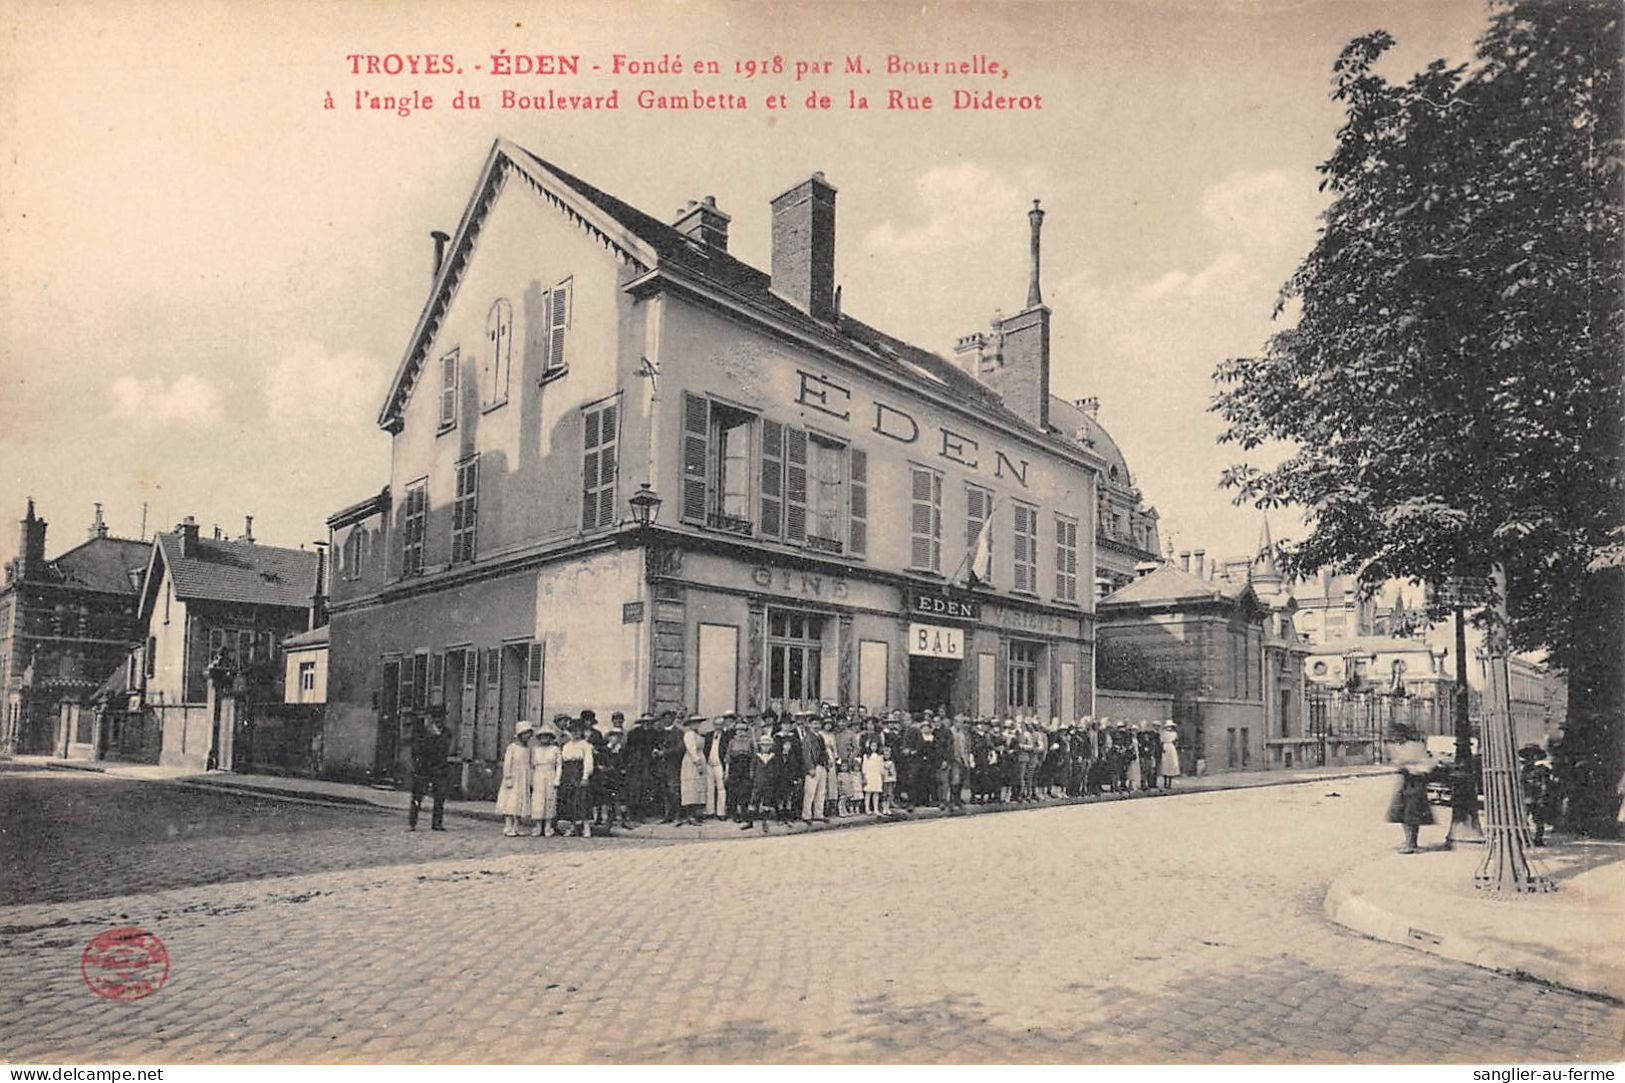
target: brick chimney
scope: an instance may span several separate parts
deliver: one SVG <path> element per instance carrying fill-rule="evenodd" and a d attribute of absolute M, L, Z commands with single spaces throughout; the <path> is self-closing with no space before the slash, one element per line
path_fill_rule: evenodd
<path fill-rule="evenodd" d="M 197 556 L 199 540 L 199 527 L 194 517 L 189 515 L 176 525 L 175 530 L 179 545 L 179 556 L 183 558 L 191 558 Z"/>
<path fill-rule="evenodd" d="M 1181 571 L 1187 573 L 1191 571 L 1191 551 L 1181 551 L 1179 555 L 1180 567 Z"/>
<path fill-rule="evenodd" d="M 1044 214 L 1036 198 L 1028 214 L 1030 229 L 1030 271 L 1027 307 L 1017 315 L 998 321 L 997 328 L 1002 348 L 996 364 L 983 366 L 982 380 L 1001 395 L 1006 406 L 1041 431 L 1048 428 L 1050 393 L 1050 310 L 1042 303 L 1040 283 L 1040 238 Z"/>
<path fill-rule="evenodd" d="M 36 517 L 34 501 L 30 496 L 27 501 L 25 518 L 20 521 L 20 546 L 16 577 L 24 579 L 39 575 L 43 571 L 45 563 L 45 545 L 47 525 L 46 521 Z"/>
<path fill-rule="evenodd" d="M 710 247 L 727 252 L 730 216 L 719 209 L 714 195 L 707 195 L 700 202 L 690 201 L 685 208 L 679 210 L 673 224 L 679 232 Z"/>
<path fill-rule="evenodd" d="M 1193 574 L 1200 578 L 1207 578 L 1205 560 L 1205 550 L 1197 549 L 1192 553 L 1193 563 Z"/>
<path fill-rule="evenodd" d="M 244 533 L 236 540 L 252 544 L 255 542 L 252 530 L 254 517 L 251 515 L 245 515 Z"/>
<path fill-rule="evenodd" d="M 88 530 L 88 538 L 92 540 L 107 537 L 109 532 L 103 516 L 103 506 L 99 501 L 93 504 L 94 512 L 93 521 Z"/>
<path fill-rule="evenodd" d="M 829 320 L 836 317 L 834 275 L 836 189 L 828 183 L 821 171 L 771 200 L 772 222 L 771 285 L 774 292 L 817 319 Z"/>

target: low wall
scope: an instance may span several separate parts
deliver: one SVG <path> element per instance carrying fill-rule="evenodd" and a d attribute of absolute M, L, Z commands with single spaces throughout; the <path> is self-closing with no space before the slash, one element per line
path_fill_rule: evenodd
<path fill-rule="evenodd" d="M 206 768 L 213 735 L 212 717 L 209 708 L 202 704 L 150 706 L 148 708 L 159 720 L 162 737 L 159 764 L 201 770 Z"/>
<path fill-rule="evenodd" d="M 1101 689 L 1097 689 L 1095 695 L 1095 716 L 1108 718 L 1113 721 L 1140 722 L 1163 722 L 1174 718 L 1174 697 L 1170 694 Z"/>
<path fill-rule="evenodd" d="M 1205 772 L 1210 774 L 1231 770 L 1260 770 L 1271 766 L 1265 752 L 1265 727 L 1262 702 L 1210 697 L 1195 697 L 1194 708 L 1202 729 L 1203 741 L 1199 754 L 1205 761 Z M 1231 730 L 1236 733 L 1232 745 Z"/>
<path fill-rule="evenodd" d="M 378 716 L 374 709 L 342 703 L 329 703 L 324 713 L 321 773 L 329 777 L 368 777 L 376 768 L 378 741 Z"/>

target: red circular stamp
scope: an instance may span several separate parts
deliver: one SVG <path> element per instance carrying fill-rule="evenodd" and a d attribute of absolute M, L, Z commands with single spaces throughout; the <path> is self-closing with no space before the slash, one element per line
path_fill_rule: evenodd
<path fill-rule="evenodd" d="M 139 927 L 129 926 L 110 929 L 87 942 L 81 957 L 81 970 L 86 986 L 98 996 L 116 1001 L 134 1001 L 155 993 L 166 983 L 170 972 L 170 961 L 166 947 L 159 937 Z"/>

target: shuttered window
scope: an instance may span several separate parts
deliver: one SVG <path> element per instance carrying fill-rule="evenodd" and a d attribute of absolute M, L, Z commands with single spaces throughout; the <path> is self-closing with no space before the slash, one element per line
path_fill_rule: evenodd
<path fill-rule="evenodd" d="M 1078 525 L 1076 521 L 1058 515 L 1055 520 L 1056 542 L 1056 596 L 1058 600 L 1073 602 L 1077 601 L 1077 537 Z"/>
<path fill-rule="evenodd" d="M 452 562 L 472 561 L 475 555 L 475 541 L 477 514 L 478 478 L 478 455 L 458 463 L 456 470 L 456 487 L 453 508 L 452 541 Z"/>
<path fill-rule="evenodd" d="M 680 516 L 683 521 L 704 524 L 707 512 L 708 498 L 710 418 L 710 401 L 704 397 L 685 392 L 683 396 L 682 481 Z"/>
<path fill-rule="evenodd" d="M 589 531 L 613 525 L 615 510 L 615 486 L 618 464 L 618 403 L 611 402 L 587 409 L 584 413 L 584 444 L 582 486 L 582 531 Z"/>
<path fill-rule="evenodd" d="M 848 529 L 848 553 L 861 556 L 866 553 L 867 539 L 867 453 L 861 449 L 849 448 L 850 499 Z"/>
<path fill-rule="evenodd" d="M 783 535 L 784 425 L 763 418 L 760 487 L 760 530 L 765 537 L 778 538 Z"/>
<path fill-rule="evenodd" d="M 936 572 L 941 571 L 941 524 L 942 476 L 936 472 L 920 466 L 911 466 L 911 567 L 917 570 Z"/>
<path fill-rule="evenodd" d="M 426 479 L 421 479 L 408 485 L 404 505 L 403 554 L 402 575 L 420 575 L 424 568 L 424 548 L 427 508 Z"/>
<path fill-rule="evenodd" d="M 545 669 L 545 644 L 541 642 L 532 642 L 529 646 L 524 687 L 526 718 L 539 724 L 541 720 L 543 695 L 543 677 Z"/>
<path fill-rule="evenodd" d="M 1026 593 L 1035 593 L 1037 589 L 1036 576 L 1037 554 L 1037 510 L 1027 505 L 1013 502 L 1014 525 L 1013 558 L 1013 590 Z"/>
<path fill-rule="evenodd" d="M 497 299 L 488 314 L 486 351 L 481 361 L 481 385 L 482 407 L 489 408 L 505 403 L 508 397 L 512 347 L 512 307 L 506 299 Z"/>
<path fill-rule="evenodd" d="M 800 543 L 806 541 L 807 531 L 808 465 L 808 436 L 804 429 L 786 428 L 785 433 L 785 541 Z"/>
<path fill-rule="evenodd" d="M 544 317 L 547 327 L 547 350 L 544 375 L 549 375 L 562 371 L 567 367 L 568 355 L 566 348 L 567 333 L 570 326 L 573 301 L 573 279 L 566 279 L 549 290 L 545 303 Z"/>
<path fill-rule="evenodd" d="M 441 386 L 439 428 L 443 430 L 454 427 L 457 421 L 456 414 L 459 361 L 458 351 L 454 350 L 441 359 Z"/>
<path fill-rule="evenodd" d="M 977 486 L 966 485 L 966 526 L 965 537 L 967 550 L 973 551 L 981 534 L 983 527 L 990 515 L 992 504 L 992 492 Z"/>

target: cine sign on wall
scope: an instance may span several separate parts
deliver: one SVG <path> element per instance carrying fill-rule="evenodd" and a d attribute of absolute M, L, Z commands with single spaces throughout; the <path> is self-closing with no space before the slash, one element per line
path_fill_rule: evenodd
<path fill-rule="evenodd" d="M 915 623 L 910 623 L 909 628 L 909 651 L 911 655 L 959 660 L 964 657 L 964 630 L 959 628 Z"/>

